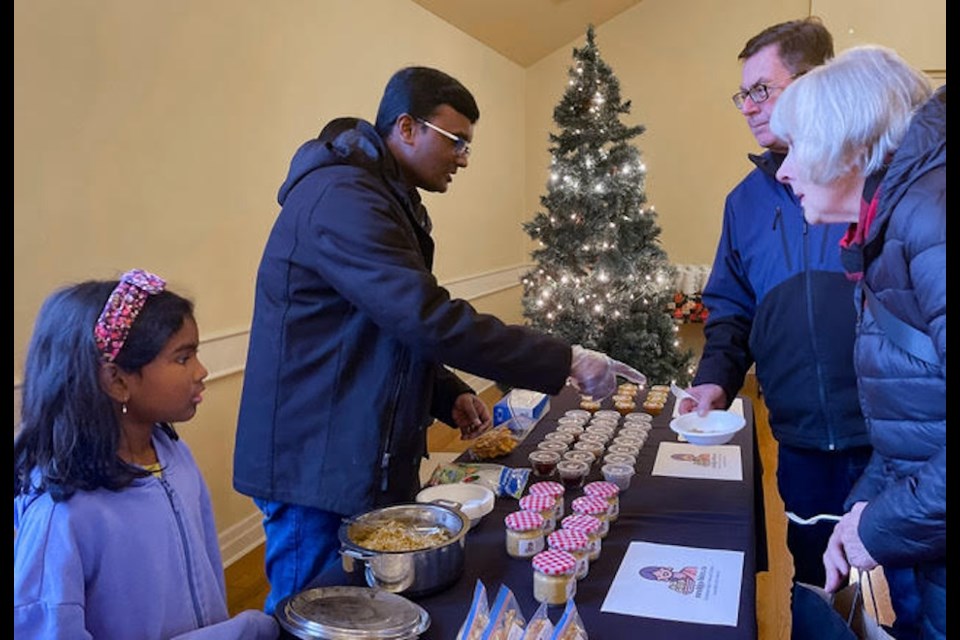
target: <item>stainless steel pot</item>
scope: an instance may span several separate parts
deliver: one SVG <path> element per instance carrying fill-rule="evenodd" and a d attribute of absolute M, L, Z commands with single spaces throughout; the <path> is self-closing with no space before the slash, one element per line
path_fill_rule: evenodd
<path fill-rule="evenodd" d="M 469 520 L 456 503 L 438 502 L 429 503 L 406 503 L 378 509 L 344 520 L 339 529 L 339 537 L 344 570 L 349 573 L 364 570 L 367 585 L 414 597 L 433 593 L 449 586 L 457 581 L 462 573 L 464 562 L 465 537 L 469 527 Z M 449 539 L 438 545 L 416 551 L 378 551 L 362 547 L 355 541 L 371 528 L 382 526 L 391 521 L 400 522 L 414 530 L 425 531 L 445 530 Z"/>

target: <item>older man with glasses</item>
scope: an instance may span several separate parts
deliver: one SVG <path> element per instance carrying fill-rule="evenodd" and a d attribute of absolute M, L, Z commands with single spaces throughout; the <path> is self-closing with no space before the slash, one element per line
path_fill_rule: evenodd
<path fill-rule="evenodd" d="M 769 124 L 777 99 L 792 81 L 833 56 L 833 37 L 816 16 L 774 25 L 749 39 L 737 58 L 742 61 L 740 89 L 731 97 L 764 153 L 748 155 L 755 168 L 727 195 L 721 235 L 709 281 L 703 291 L 703 302 L 709 310 L 703 355 L 689 392 L 697 399 L 681 401 L 682 413 L 729 407 L 753 364 L 769 413 L 769 422 L 778 446 L 777 482 L 787 512 L 798 516 L 787 524 L 787 545 L 794 561 L 794 581 L 822 586 L 826 582 L 822 557 L 834 524 L 831 520 L 802 525 L 795 521 L 823 514 L 843 514 L 843 502 L 870 459 L 871 447 L 859 404 L 853 360 L 854 328 L 853 283 L 846 279 L 836 246 L 846 231 L 846 224 L 807 226 L 801 205 L 788 186 L 778 183 L 775 175 L 788 149 L 771 131 Z"/>

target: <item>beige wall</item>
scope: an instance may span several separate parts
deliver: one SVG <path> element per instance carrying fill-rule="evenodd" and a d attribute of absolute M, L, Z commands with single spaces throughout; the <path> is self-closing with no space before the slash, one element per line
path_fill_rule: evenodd
<path fill-rule="evenodd" d="M 108 278 L 136 265 L 167 276 L 173 288 L 196 299 L 202 342 L 201 355 L 213 373 L 203 405 L 194 421 L 180 426 L 210 484 L 223 542 L 240 546 L 257 522 L 251 502 L 231 489 L 233 436 L 257 262 L 277 209 L 275 195 L 293 152 L 332 116 L 349 114 L 372 118 L 384 84 L 394 70 L 409 63 L 437 66 L 460 78 L 477 96 L 482 114 L 468 171 L 458 174 L 448 194 L 425 196 L 435 221 L 437 277 L 484 310 L 516 323 L 522 320 L 515 274 L 529 259 L 529 239 L 519 226 L 538 209 L 547 174 L 547 132 L 553 128 L 552 109 L 564 89 L 574 41 L 525 70 L 407 0 L 15 0 L 14 373 L 15 414 L 23 355 L 39 303 L 55 286 L 85 278 Z M 648 128 L 635 142 L 646 160 L 648 200 L 659 211 L 663 245 L 674 263 L 712 262 L 724 196 L 748 168 L 744 155 L 756 146 L 729 98 L 740 82 L 736 54 L 746 38 L 770 23 L 808 14 L 809 0 L 646 0 L 597 29 L 597 45 L 621 82 L 623 96 L 634 101 L 630 120 Z"/>

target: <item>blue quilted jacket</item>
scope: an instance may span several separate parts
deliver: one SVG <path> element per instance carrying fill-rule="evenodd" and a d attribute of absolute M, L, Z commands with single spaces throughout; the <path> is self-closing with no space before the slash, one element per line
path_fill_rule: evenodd
<path fill-rule="evenodd" d="M 902 350 L 877 323 L 868 305 L 859 320 L 855 354 L 862 407 L 870 429 L 874 453 L 869 466 L 848 499 L 849 506 L 858 501 L 870 501 L 860 520 L 859 533 L 869 553 L 884 566 L 918 566 L 924 593 L 925 624 L 944 630 L 946 620 L 946 322 L 946 109 L 944 85 L 914 119 L 881 184 L 878 211 L 863 246 L 864 278 L 888 312 L 929 336 L 939 361 L 927 363 Z"/>

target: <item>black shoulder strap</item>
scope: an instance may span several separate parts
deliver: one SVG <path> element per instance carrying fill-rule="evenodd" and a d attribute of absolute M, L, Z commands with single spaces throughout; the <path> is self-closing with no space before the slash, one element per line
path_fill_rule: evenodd
<path fill-rule="evenodd" d="M 939 357 L 929 336 L 898 318 L 886 309 L 867 285 L 865 280 L 861 280 L 860 285 L 867 303 L 878 324 L 892 342 L 915 357 L 930 364 L 939 365 Z"/>

